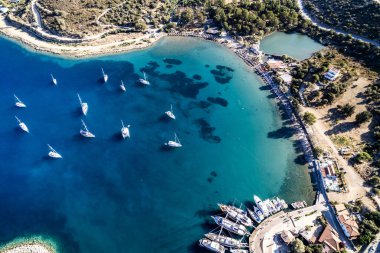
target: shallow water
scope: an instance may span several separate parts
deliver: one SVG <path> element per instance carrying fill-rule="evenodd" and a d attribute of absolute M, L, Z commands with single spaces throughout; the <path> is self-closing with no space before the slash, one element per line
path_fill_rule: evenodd
<path fill-rule="evenodd" d="M 83 60 L 69 60 L 33 53 L 11 42 L 0 39 L 2 58 L 0 62 L 0 198 L 2 202 L 0 210 L 0 244 L 20 236 L 39 234 L 50 236 L 58 242 L 63 252 L 203 252 L 196 244 L 203 234 L 216 227 L 210 224 L 210 213 L 217 210 L 217 203 L 233 201 L 237 204 L 251 200 L 254 193 L 264 198 L 278 195 L 289 201 L 302 200 L 313 201 L 314 194 L 306 167 L 299 164 L 303 154 L 297 153 L 295 143 L 291 140 L 292 132 L 283 125 L 281 115 L 268 89 L 250 69 L 235 55 L 217 44 L 190 38 L 165 38 L 149 49 L 126 54 Z M 169 151 L 162 144 L 172 138 L 176 131 L 184 148 Z M 84 119 L 96 138 L 84 139 L 79 135 L 80 119 Z M 47 157 L 47 142 L 65 157 L 61 160 L 52 160 Z M 122 140 L 120 136 L 121 120 L 130 125 L 131 139 Z M 77 91 L 89 106 L 88 116 L 83 117 L 80 113 Z M 17 115 L 29 126 L 30 134 L 21 133 L 13 116 Z M 144 69 L 152 85 L 148 87 L 140 87 L 136 82 Z M 162 115 L 172 104 L 177 119 L 171 122 Z M 13 92 L 29 107 L 20 109 L 14 107 Z M 109 76 L 109 83 L 100 83 L 102 65 Z M 56 88 L 50 82 L 50 72 L 59 80 Z M 126 84 L 127 92 L 123 94 L 119 89 L 120 79 Z"/>
<path fill-rule="evenodd" d="M 275 32 L 270 35 L 265 37 L 260 44 L 260 48 L 264 53 L 277 55 L 281 55 L 285 54 L 290 56 L 298 60 L 303 60 L 309 58 L 313 53 L 323 49 L 324 46 L 316 42 L 307 36 L 297 33 L 293 33 Z"/>

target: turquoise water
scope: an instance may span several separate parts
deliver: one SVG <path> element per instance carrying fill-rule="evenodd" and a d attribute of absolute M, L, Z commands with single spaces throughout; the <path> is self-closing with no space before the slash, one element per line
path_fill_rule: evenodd
<path fill-rule="evenodd" d="M 217 210 L 217 202 L 239 202 L 251 201 L 253 192 L 264 198 L 279 195 L 288 201 L 301 200 L 313 201 L 314 194 L 307 168 L 301 164 L 302 156 L 291 139 L 292 133 L 286 126 L 271 94 L 254 73 L 235 55 L 219 45 L 196 39 L 165 38 L 149 49 L 120 55 L 83 60 L 70 60 L 43 55 L 28 51 L 9 41 L 0 38 L 2 57 L 0 64 L 0 200 L 0 244 L 21 236 L 46 235 L 57 241 L 62 252 L 203 252 L 196 244 L 203 234 L 216 226 L 210 224 L 209 214 Z M 163 148 L 163 143 L 172 138 L 175 131 L 183 144 L 183 149 L 169 151 Z M 97 136 L 93 139 L 84 139 L 79 134 L 81 118 L 85 120 L 89 129 Z M 131 126 L 131 139 L 123 141 L 120 137 L 121 119 Z M 47 157 L 47 142 L 65 157 L 61 160 L 52 160 Z M 88 116 L 83 117 L 80 113 L 76 92 L 89 104 Z M 141 88 L 136 82 L 141 73 L 144 69 L 153 85 Z M 20 133 L 13 115 L 17 115 L 29 126 L 30 134 Z M 172 104 L 177 120 L 169 121 L 162 115 Z M 14 107 L 13 92 L 29 107 L 20 109 Z M 102 65 L 110 77 L 107 84 L 100 83 Z M 121 78 L 127 86 L 127 93 L 121 93 L 118 86 Z M 58 79 L 58 87 L 50 84 L 50 72 Z"/>
<path fill-rule="evenodd" d="M 297 33 L 293 33 L 275 32 L 270 35 L 266 37 L 261 41 L 260 45 L 260 49 L 265 53 L 277 55 L 281 55 L 285 54 L 290 56 L 298 60 L 303 60 L 308 58 L 315 52 L 321 50 L 324 46 L 316 42 L 307 36 Z"/>

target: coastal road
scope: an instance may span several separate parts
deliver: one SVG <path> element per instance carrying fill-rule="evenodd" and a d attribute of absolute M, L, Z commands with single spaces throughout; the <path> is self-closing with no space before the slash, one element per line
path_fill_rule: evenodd
<path fill-rule="evenodd" d="M 317 26 L 321 29 L 327 31 L 333 31 L 337 33 L 338 34 L 348 35 L 352 37 L 354 39 L 364 42 L 369 43 L 378 47 L 380 46 L 380 42 L 375 41 L 361 36 L 352 34 L 335 28 L 332 28 L 316 20 L 316 19 L 311 17 L 307 12 L 303 5 L 302 0 L 297 0 L 299 6 L 300 12 L 304 19 L 311 21 L 313 25 Z"/>

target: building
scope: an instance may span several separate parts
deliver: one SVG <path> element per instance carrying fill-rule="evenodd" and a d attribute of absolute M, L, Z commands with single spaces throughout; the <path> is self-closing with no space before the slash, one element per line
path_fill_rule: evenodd
<path fill-rule="evenodd" d="M 4 14 L 8 12 L 10 10 L 8 8 L 4 7 L 0 7 L 0 13 Z"/>
<path fill-rule="evenodd" d="M 281 232 L 280 236 L 283 241 L 287 244 L 289 245 L 291 243 L 295 240 L 295 236 L 288 230 L 285 230 Z"/>
<path fill-rule="evenodd" d="M 339 237 L 338 233 L 328 224 L 324 229 L 318 240 L 318 242 L 322 244 L 323 246 L 323 252 L 326 253 L 340 252 L 343 248 L 343 244 Z"/>
<path fill-rule="evenodd" d="M 211 27 L 207 29 L 206 32 L 207 34 L 214 35 L 220 35 L 220 33 L 221 33 L 219 29 L 215 27 Z"/>
<path fill-rule="evenodd" d="M 340 73 L 340 70 L 339 70 L 332 68 L 333 69 L 329 69 L 329 71 L 324 74 L 324 76 L 327 80 L 332 81 L 336 80 Z"/>
<path fill-rule="evenodd" d="M 270 59 L 266 62 L 268 66 L 271 70 L 285 69 L 287 67 L 285 63 L 282 61 L 280 60 Z"/>
<path fill-rule="evenodd" d="M 339 223 L 346 236 L 350 238 L 351 239 L 356 239 L 360 234 L 359 230 L 359 226 L 356 221 L 353 215 L 350 214 L 350 213 L 343 204 L 338 204 L 340 205 L 334 205 L 335 209 Z"/>

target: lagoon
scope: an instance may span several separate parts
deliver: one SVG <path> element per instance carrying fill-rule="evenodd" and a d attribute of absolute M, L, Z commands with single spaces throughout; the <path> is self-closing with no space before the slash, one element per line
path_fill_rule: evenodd
<path fill-rule="evenodd" d="M 64 59 L 28 51 L 11 41 L 0 39 L 2 58 L 0 62 L 0 158 L 0 196 L 2 203 L 0 210 L 0 244 L 20 236 L 45 235 L 58 243 L 61 252 L 69 253 L 74 252 L 204 252 L 196 244 L 203 234 L 216 227 L 210 224 L 210 214 L 218 209 L 216 203 L 225 202 L 245 203 L 252 200 L 252 195 L 256 194 L 263 198 L 277 195 L 289 202 L 299 200 L 313 201 L 314 193 L 307 168 L 302 162 L 302 154 L 292 139 L 293 132 L 286 126 L 286 120 L 269 90 L 246 64 L 230 51 L 217 44 L 192 38 L 164 38 L 149 49 L 118 55 L 79 60 Z M 176 131 L 184 147 L 177 150 L 166 150 L 162 144 L 172 138 Z M 80 119 L 84 119 L 96 138 L 84 139 L 79 135 Z M 121 119 L 131 126 L 131 139 L 123 140 L 120 135 Z M 61 160 L 52 160 L 47 157 L 47 142 L 65 157 Z M 88 115 L 84 118 L 80 113 L 77 91 L 89 105 Z M 26 135 L 18 130 L 14 114 L 28 125 L 31 133 Z M 152 84 L 148 87 L 140 87 L 136 82 L 144 70 Z M 170 122 L 162 115 L 172 105 L 177 119 Z M 22 110 L 14 107 L 14 92 L 28 107 Z M 107 85 L 100 82 L 102 65 L 109 76 Z M 50 72 L 58 79 L 58 87 L 50 84 Z M 119 89 L 120 79 L 126 84 L 127 92 L 123 94 Z"/>

